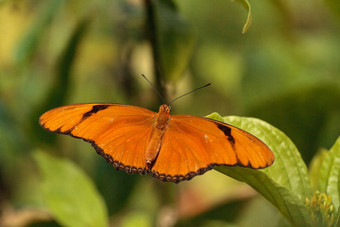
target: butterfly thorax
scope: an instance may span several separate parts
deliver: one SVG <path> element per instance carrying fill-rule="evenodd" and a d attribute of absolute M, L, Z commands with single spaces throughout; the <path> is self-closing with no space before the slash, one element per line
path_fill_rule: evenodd
<path fill-rule="evenodd" d="M 170 119 L 170 106 L 164 104 L 160 106 L 159 111 L 156 116 L 155 122 L 154 122 L 153 126 L 151 139 L 145 154 L 147 166 L 150 170 L 161 148 L 162 140 L 163 137 L 166 131 L 168 123 Z"/>

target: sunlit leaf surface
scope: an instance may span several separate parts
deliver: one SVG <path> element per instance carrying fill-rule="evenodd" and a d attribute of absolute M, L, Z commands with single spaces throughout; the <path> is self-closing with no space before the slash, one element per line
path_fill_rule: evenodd
<path fill-rule="evenodd" d="M 309 212 L 304 205 L 305 198 L 311 195 L 311 187 L 307 169 L 299 153 L 294 145 L 286 135 L 274 127 L 265 122 L 258 119 L 232 116 L 223 118 L 215 112 L 207 117 L 228 123 L 247 131 L 259 138 L 271 148 L 275 156 L 275 161 L 273 165 L 263 170 L 256 170 L 238 167 L 221 167 L 215 168 L 219 171 L 238 180 L 245 182 L 251 186 L 266 198 L 294 225 L 302 225 L 310 222 Z"/>

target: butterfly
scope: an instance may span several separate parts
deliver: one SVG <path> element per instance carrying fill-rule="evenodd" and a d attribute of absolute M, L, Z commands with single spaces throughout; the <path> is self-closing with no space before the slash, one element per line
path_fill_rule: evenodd
<path fill-rule="evenodd" d="M 234 126 L 214 120 L 202 117 L 187 115 L 170 115 L 170 106 L 166 104 L 160 106 L 158 113 L 140 107 L 128 105 L 105 103 L 89 103 L 62 106 L 48 111 L 41 116 L 39 120 L 40 125 L 48 131 L 69 135 L 76 138 L 80 138 L 92 144 L 98 154 L 102 156 L 118 170 L 122 170 L 130 174 L 150 174 L 154 177 L 166 182 L 172 182 L 176 183 L 190 179 L 197 175 L 201 175 L 215 166 L 238 166 L 258 169 L 270 166 L 274 161 L 274 156 L 271 150 L 258 138 Z"/>

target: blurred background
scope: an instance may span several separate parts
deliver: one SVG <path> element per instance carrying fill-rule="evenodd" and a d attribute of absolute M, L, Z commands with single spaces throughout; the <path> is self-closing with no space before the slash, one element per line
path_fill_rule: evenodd
<path fill-rule="evenodd" d="M 31 0 L 1 0 L 0 5 L 0 219 L 20 219 L 27 210 L 30 217 L 22 224 L 33 226 L 60 226 L 50 215 L 41 197 L 40 186 L 41 177 L 33 156 L 36 151 L 40 150 L 72 161 L 90 177 L 105 202 L 112 226 L 198 226 L 275 226 L 282 218 L 272 206 L 245 184 L 232 180 L 213 170 L 188 182 L 178 184 L 164 183 L 149 176 L 133 176 L 118 172 L 97 155 L 91 145 L 70 137 L 48 133 L 39 126 L 38 119 L 42 113 L 54 107 L 73 103 L 108 102 L 136 105 L 157 111 L 161 100 L 140 74 L 146 75 L 160 91 L 168 101 L 182 94 L 207 83 L 212 85 L 178 100 L 172 104 L 172 113 L 204 116 L 216 111 L 223 116 L 234 115 L 259 118 L 273 125 L 288 135 L 296 145 L 307 165 L 318 150 L 322 148 L 329 149 L 340 133 L 340 3 L 331 0 L 287 1 L 277 0 L 251 1 L 253 21 L 248 33 L 242 34 L 242 29 L 247 17 L 247 11 L 241 4 L 227 0 L 148 1 L 128 0 L 105 1 L 75 0 L 70 1 L 58 0 L 35 1 Z"/>

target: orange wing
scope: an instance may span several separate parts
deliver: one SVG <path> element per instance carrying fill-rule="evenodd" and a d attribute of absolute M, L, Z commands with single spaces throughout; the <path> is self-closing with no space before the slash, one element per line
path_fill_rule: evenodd
<path fill-rule="evenodd" d="M 177 183 L 183 180 L 188 180 L 197 175 L 202 174 L 215 166 L 221 165 L 234 166 L 241 166 L 255 169 L 267 167 L 272 164 L 274 160 L 274 156 L 270 149 L 260 140 L 254 136 L 236 127 L 217 121 L 206 118 L 186 115 L 174 115 L 169 122 L 168 128 L 164 136 L 162 146 L 156 161 L 151 171 L 154 177 L 159 178 L 164 181 L 171 181 Z"/>
<path fill-rule="evenodd" d="M 133 106 L 116 104 L 102 103 L 95 103 L 91 104 L 78 104 L 65 106 L 53 109 L 43 114 L 40 118 L 39 124 L 48 131 L 69 135 L 77 138 L 81 138 L 86 141 L 91 143 L 96 150 L 98 154 L 102 155 L 106 160 L 119 170 L 123 170 L 129 173 L 138 173 L 145 174 L 150 171 L 146 168 L 145 155 L 145 151 L 151 139 L 154 117 L 156 113 L 143 108 Z"/>

